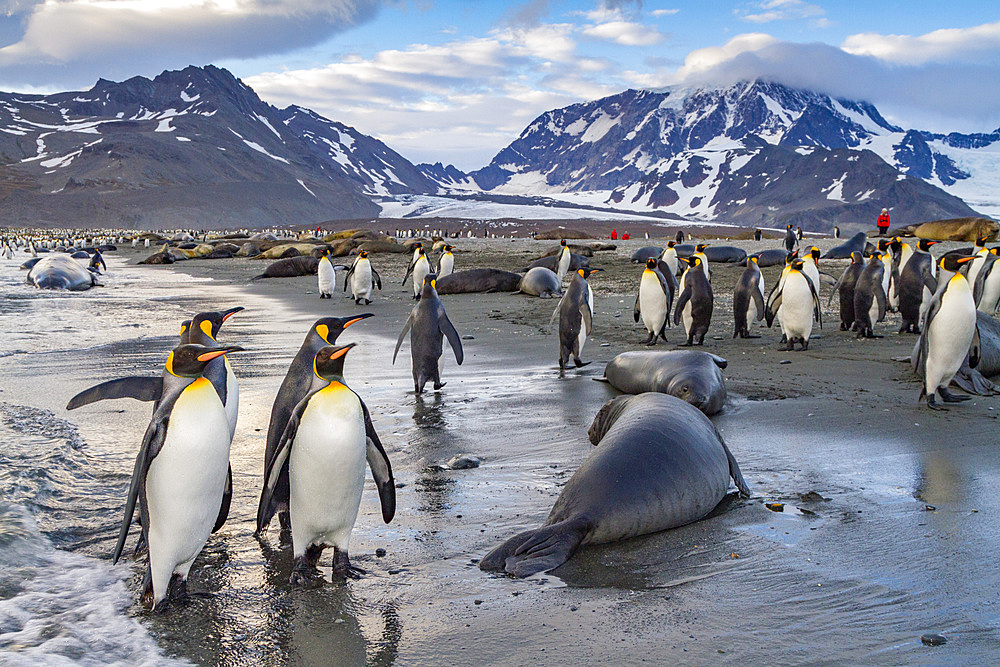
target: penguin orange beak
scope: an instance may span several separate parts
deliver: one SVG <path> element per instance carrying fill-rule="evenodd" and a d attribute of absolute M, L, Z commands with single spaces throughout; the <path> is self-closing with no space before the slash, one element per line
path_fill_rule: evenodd
<path fill-rule="evenodd" d="M 330 359 L 336 359 L 341 357 L 345 355 L 351 349 L 358 344 L 352 342 L 342 347 L 342 348 L 331 354 Z"/>
<path fill-rule="evenodd" d="M 970 261 L 971 261 L 976 258 L 974 257 L 964 257 L 956 260 L 957 263 L 964 263 Z"/>
<path fill-rule="evenodd" d="M 222 321 L 224 322 L 228 320 L 228 318 L 245 309 L 243 307 L 237 307 L 223 312 L 222 317 Z"/>
<path fill-rule="evenodd" d="M 197 357 L 198 361 L 207 362 L 224 355 L 229 352 L 244 351 L 244 348 L 237 346 L 231 346 L 226 348 L 214 350 L 202 354 Z"/>
<path fill-rule="evenodd" d="M 371 313 L 365 313 L 359 316 L 347 321 L 343 326 L 344 330 L 345 329 L 356 323 L 375 315 Z"/>

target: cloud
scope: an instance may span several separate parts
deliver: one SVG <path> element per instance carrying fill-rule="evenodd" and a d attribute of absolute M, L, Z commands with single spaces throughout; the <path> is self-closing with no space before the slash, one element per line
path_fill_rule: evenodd
<path fill-rule="evenodd" d="M 680 9 L 659 9 L 651 11 L 650 14 L 655 17 L 670 16 L 678 14 L 680 11 Z"/>
<path fill-rule="evenodd" d="M 612 21 L 588 27 L 582 31 L 585 36 L 613 42 L 625 46 L 650 46 L 658 44 L 665 40 L 665 35 L 655 28 L 638 23 L 625 21 Z"/>
<path fill-rule="evenodd" d="M 334 33 L 373 18 L 381 0 L 215 0 L 51 0 L 35 4 L 15 1 L 6 3 L 7 18 L 3 19 L 5 44 L 0 50 L 0 66 L 5 83 L 28 83 L 43 78 L 55 83 L 78 81 L 82 76 L 127 77 L 142 71 L 158 72 L 166 66 L 272 54 L 319 43 Z M 10 34 L 13 24 L 18 26 L 17 34 Z"/>
<path fill-rule="evenodd" d="M 875 57 L 890 62 L 914 65 L 933 62 L 946 62 L 950 61 L 996 63 L 1000 54 L 1000 21 L 967 28 L 951 29 L 940 29 L 920 36 L 896 35 L 883 35 L 875 33 L 862 33 L 847 37 L 842 44 L 843 50 L 854 55 Z"/>
<path fill-rule="evenodd" d="M 743 20 L 756 23 L 765 23 L 782 20 L 817 19 L 825 15 L 825 10 L 817 5 L 808 3 L 801 0 L 765 0 L 754 5 L 758 13 L 752 13 L 737 10 L 737 15 Z"/>
<path fill-rule="evenodd" d="M 551 0 L 528 0 L 530 1 L 512 7 L 498 23 L 502 26 L 516 28 L 530 28 L 538 26 L 545 17 L 549 14 L 550 10 Z"/>

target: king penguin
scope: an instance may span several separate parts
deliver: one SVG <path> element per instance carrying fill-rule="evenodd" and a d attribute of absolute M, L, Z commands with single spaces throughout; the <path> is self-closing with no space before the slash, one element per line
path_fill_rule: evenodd
<path fill-rule="evenodd" d="M 855 288 L 858 280 L 866 265 L 862 253 L 854 250 L 851 254 L 851 264 L 846 268 L 838 281 L 830 297 L 831 301 L 835 292 L 839 298 L 840 331 L 847 331 L 855 329 L 855 312 L 854 308 Z"/>
<path fill-rule="evenodd" d="M 787 342 L 784 349 L 789 351 L 794 350 L 794 343 L 799 342 L 802 350 L 807 350 L 814 318 L 822 328 L 821 310 L 817 290 L 811 279 L 804 271 L 804 261 L 796 258 L 791 264 L 780 289 L 768 305 L 766 315 L 767 324 L 771 327 L 776 311 L 780 308 L 782 313 L 780 322 L 783 333 Z"/>
<path fill-rule="evenodd" d="M 898 333 L 920 333 L 920 323 L 927 306 L 937 287 L 936 272 L 936 262 L 929 252 L 930 247 L 939 242 L 921 239 L 900 272 L 899 287 L 899 310 L 902 322 Z"/>
<path fill-rule="evenodd" d="M 421 299 L 421 295 L 426 275 L 430 275 L 430 266 L 422 246 L 415 251 L 415 258 L 410 264 L 401 284 L 405 285 L 406 280 L 412 273 L 413 277 L 413 298 L 417 300 Z"/>
<path fill-rule="evenodd" d="M 443 248 L 443 251 L 439 259 L 438 270 L 437 272 L 438 278 L 442 278 L 446 276 L 451 275 L 454 271 L 454 257 L 453 253 L 454 247 L 446 244 Z"/>
<path fill-rule="evenodd" d="M 709 329 L 714 302 L 714 297 L 711 284 L 705 274 L 700 268 L 701 259 L 697 254 L 684 261 L 689 265 L 681 278 L 681 291 L 676 303 L 674 317 L 674 323 L 679 324 L 683 322 L 688 341 L 680 346 L 692 346 L 694 342 L 694 336 L 698 337 L 697 345 L 703 345 L 705 336 Z"/>
<path fill-rule="evenodd" d="M 393 357 L 394 364 L 405 335 L 410 331 L 411 364 L 415 393 L 422 394 L 427 380 L 433 381 L 434 390 L 439 390 L 447 384 L 440 381 L 441 361 L 443 349 L 443 338 L 447 337 L 448 341 L 454 352 L 458 365 L 463 364 L 464 354 L 460 336 L 448 317 L 443 305 L 436 291 L 436 274 L 427 274 L 423 280 L 422 292 L 419 303 L 412 309 L 397 340 Z"/>
<path fill-rule="evenodd" d="M 336 285 L 336 270 L 330 259 L 330 249 L 325 249 L 321 257 L 317 268 L 318 290 L 320 299 L 328 299 L 332 298 L 332 293 Z"/>
<path fill-rule="evenodd" d="M 967 357 L 970 369 L 979 365 L 980 347 L 975 301 L 968 280 L 960 270 L 962 264 L 973 261 L 974 257 L 961 257 L 954 255 L 944 255 L 939 262 L 942 275 L 946 272 L 953 273 L 948 280 L 942 279 L 930 303 L 925 317 L 923 330 L 918 345 L 916 364 L 918 374 L 924 376 L 920 399 L 927 397 L 927 405 L 932 409 L 946 409 L 936 403 L 938 394 L 947 403 L 969 400 L 971 396 L 951 394 L 947 388 Z"/>
<path fill-rule="evenodd" d="M 662 252 L 660 258 L 660 262 L 664 263 L 668 269 L 668 272 L 673 276 L 677 276 L 679 271 L 679 266 L 678 255 L 675 247 L 677 242 L 672 240 L 667 242 L 666 246 Z M 660 272 L 663 272 L 662 267 Z"/>
<path fill-rule="evenodd" d="M 885 262 L 883 253 L 876 252 L 871 255 L 868 262 L 862 270 L 855 285 L 854 294 L 854 308 L 855 328 L 857 332 L 857 338 L 879 338 L 882 336 L 874 334 L 873 325 L 884 320 L 887 309 L 887 297 L 884 287 Z"/>
<path fill-rule="evenodd" d="M 733 300 L 734 312 L 734 331 L 733 338 L 759 338 L 749 334 L 749 323 L 762 320 L 765 312 L 764 299 L 764 293 L 765 289 L 763 276 L 757 263 L 758 258 L 752 255 L 747 258 L 747 265 L 740 277 L 735 287 Z"/>
<path fill-rule="evenodd" d="M 559 258 L 556 272 L 561 284 L 568 271 L 571 264 L 571 251 L 565 239 L 560 239 L 560 245 Z"/>
<path fill-rule="evenodd" d="M 202 375 L 209 362 L 229 352 L 240 351 L 240 347 L 211 348 L 193 344 L 177 346 L 169 355 L 164 368 L 171 376 L 188 380 L 172 386 L 170 392 L 162 396 L 145 433 L 135 465 L 128 493 L 124 515 L 113 559 L 115 563 L 119 560 L 131 525 L 137 499 L 139 503 L 143 541 L 148 544 L 149 562 L 143 585 L 142 602 L 152 609 L 160 606 L 167 597 L 169 584 L 176 578 L 184 588 L 190 568 L 213 530 L 223 499 L 231 440 L 226 412 L 216 386 Z"/>
<path fill-rule="evenodd" d="M 666 343 L 665 330 L 669 322 L 669 316 L 671 311 L 672 291 L 668 286 L 667 280 L 658 268 L 658 260 L 654 258 L 649 258 L 643 271 L 633 311 L 634 321 L 638 322 L 641 317 L 648 334 L 645 345 L 655 345 L 658 337 L 662 338 Z"/>
<path fill-rule="evenodd" d="M 390 462 L 372 422 L 369 410 L 361 398 L 344 381 L 345 354 L 357 344 L 351 343 L 343 346 L 324 346 L 316 353 L 313 360 L 311 385 L 307 395 L 297 403 L 278 443 L 273 465 L 266 476 L 257 514 L 258 533 L 264 530 L 282 478 L 288 486 L 294 563 L 290 583 L 305 584 L 320 576 L 316 566 L 324 548 L 334 547 L 333 576 L 356 576 L 364 571 L 351 565 L 348 553 L 349 540 L 358 512 L 365 480 L 364 467 L 367 459 L 379 493 L 383 519 L 388 525 L 395 513 L 395 487 Z"/>
<path fill-rule="evenodd" d="M 570 284 L 550 318 L 550 325 L 557 313 L 559 317 L 559 369 L 564 370 L 572 355 L 576 367 L 581 367 L 590 363 L 581 361 L 582 352 L 587 338 L 591 332 L 594 309 L 594 296 L 587 279 L 594 273 L 603 270 L 582 267 L 576 271 Z"/>
<path fill-rule="evenodd" d="M 292 361 L 276 395 L 271 409 L 264 456 L 264 479 L 269 480 L 275 465 L 279 441 L 296 406 L 310 391 L 313 380 L 313 362 L 319 350 L 335 343 L 344 330 L 356 323 L 375 315 L 371 313 L 364 313 L 356 316 L 346 317 L 326 317 L 317 320 L 307 333 L 299 350 Z M 260 535 L 265 532 L 272 517 L 277 512 L 281 529 L 288 530 L 289 485 L 286 473 L 279 473 L 279 477 L 269 493 L 269 502 L 260 504 L 256 534 Z"/>
<path fill-rule="evenodd" d="M 371 296 L 375 287 L 382 289 L 381 278 L 372 266 L 367 250 L 361 250 L 345 278 L 344 291 L 346 291 L 349 283 L 351 288 L 353 297 L 356 305 L 361 305 L 362 299 L 366 305 L 371 303 Z"/>

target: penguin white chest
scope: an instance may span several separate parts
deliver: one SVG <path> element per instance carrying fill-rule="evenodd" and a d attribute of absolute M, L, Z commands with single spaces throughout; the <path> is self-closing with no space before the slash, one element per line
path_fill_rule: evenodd
<path fill-rule="evenodd" d="M 796 338 L 801 338 L 808 341 L 811 333 L 813 318 L 813 302 L 812 293 L 805 278 L 801 273 L 793 271 L 786 277 L 782 288 L 781 319 L 781 324 L 783 331 L 789 339 Z"/>
<path fill-rule="evenodd" d="M 643 322 L 648 332 L 658 334 L 662 329 L 667 315 L 666 308 L 666 296 L 655 273 L 647 269 L 643 273 L 639 290 L 639 300 L 640 310 Z"/>
<path fill-rule="evenodd" d="M 207 541 L 219 512 L 227 476 L 230 446 L 230 430 L 224 407 L 213 385 L 205 378 L 198 378 L 181 393 L 174 405 L 169 418 L 166 436 L 160 451 L 150 464 L 146 478 L 146 498 L 150 524 L 148 528 L 151 569 L 161 578 L 168 577 L 177 567 L 194 559 Z"/>
<path fill-rule="evenodd" d="M 439 278 L 449 275 L 453 272 L 454 266 L 454 257 L 452 253 L 444 253 L 440 259 L 438 275 Z"/>
<path fill-rule="evenodd" d="M 317 272 L 318 280 L 318 290 L 322 296 L 330 295 L 334 291 L 336 280 L 336 275 L 332 264 L 328 258 L 324 257 L 320 259 Z"/>
<path fill-rule="evenodd" d="M 579 354 L 582 354 L 587 337 L 586 323 L 581 318 L 578 336 L 578 350 Z M 586 303 L 592 318 L 594 310 L 594 299 L 592 290 L 589 287 L 589 285 L 585 285 L 586 295 Z"/>
<path fill-rule="evenodd" d="M 930 392 L 948 384 L 960 368 L 969 350 L 973 339 L 977 318 L 973 295 L 968 283 L 962 276 L 956 275 L 951 279 L 945 292 L 941 297 L 940 308 L 925 332 L 928 337 L 927 344 L 927 357 L 925 365 L 925 386 Z"/>
<path fill-rule="evenodd" d="M 564 248 L 560 255 L 559 262 L 557 268 L 557 274 L 560 280 L 561 281 L 568 272 L 571 262 L 571 254 L 568 248 Z"/>
<path fill-rule="evenodd" d="M 421 257 L 416 264 L 413 271 L 413 285 L 414 295 L 419 295 L 422 289 L 424 278 L 429 274 L 429 264 L 426 257 Z"/>
<path fill-rule="evenodd" d="M 312 544 L 332 545 L 345 550 L 357 515 L 364 485 L 366 454 L 366 437 L 363 413 L 359 399 L 345 385 L 335 382 L 313 396 L 303 414 L 292 446 L 289 460 L 290 508 L 294 554 L 299 557 Z"/>
<path fill-rule="evenodd" d="M 748 324 L 756 320 L 758 316 L 763 317 L 764 313 L 758 313 L 757 310 L 756 299 L 751 298 L 748 305 L 747 312 L 747 322 Z M 763 276 L 762 274 L 757 276 L 757 289 L 761 297 L 762 301 L 765 299 L 765 290 Z"/>
<path fill-rule="evenodd" d="M 353 295 L 355 299 L 363 298 L 367 299 L 371 295 L 372 289 L 372 273 L 370 260 L 366 258 L 362 258 L 357 261 L 352 278 L 352 282 L 351 286 Z"/>
<path fill-rule="evenodd" d="M 668 248 L 661 254 L 661 260 L 665 262 L 672 274 L 676 276 L 678 269 L 678 260 L 676 250 L 672 248 Z"/>

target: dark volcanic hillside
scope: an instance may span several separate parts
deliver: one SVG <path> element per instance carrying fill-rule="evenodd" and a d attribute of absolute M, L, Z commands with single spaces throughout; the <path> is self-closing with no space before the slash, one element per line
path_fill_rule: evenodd
<path fill-rule="evenodd" d="M 121 83 L 100 80 L 90 91 L 44 96 L 0 93 L 0 209 L 6 224 L 77 224 L 200 228 L 308 223 L 323 220 L 376 216 L 379 210 L 369 195 L 426 191 L 430 184 L 409 162 L 374 139 L 295 106 L 281 111 L 261 101 L 254 92 L 225 70 L 210 66 L 163 73 L 152 80 L 136 77 Z"/>

